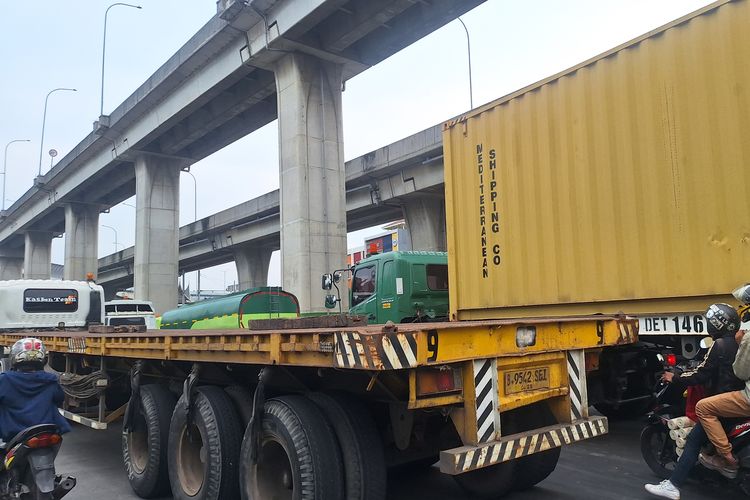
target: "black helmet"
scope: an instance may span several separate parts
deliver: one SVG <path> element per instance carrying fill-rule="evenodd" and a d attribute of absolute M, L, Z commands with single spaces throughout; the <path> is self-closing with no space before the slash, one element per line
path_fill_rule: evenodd
<path fill-rule="evenodd" d="M 715 339 L 728 335 L 733 335 L 739 330 L 740 320 L 738 313 L 731 305 L 724 303 L 717 303 L 709 306 L 706 312 L 707 328 L 708 334 Z"/>

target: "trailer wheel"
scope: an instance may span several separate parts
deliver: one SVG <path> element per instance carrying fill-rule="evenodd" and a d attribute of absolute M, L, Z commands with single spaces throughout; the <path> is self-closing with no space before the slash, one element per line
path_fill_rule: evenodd
<path fill-rule="evenodd" d="M 516 460 L 516 471 L 514 485 L 514 489 L 519 491 L 529 489 L 545 479 L 555 470 L 561 451 L 561 447 L 555 447 L 543 452 L 537 453 Z M 558 423 L 553 413 L 546 404 L 542 403 L 528 407 L 522 408 L 517 415 L 517 421 L 521 423 L 518 432 L 554 425 Z"/>
<path fill-rule="evenodd" d="M 283 396 L 265 402 L 260 449 L 254 450 L 255 444 L 249 425 L 243 440 L 240 469 L 241 499 L 246 500 L 263 500 L 267 499 L 284 500 L 315 500 L 319 499 L 334 500 L 343 499 L 343 470 L 340 453 L 334 435 L 323 414 L 313 402 L 301 396 Z M 258 458 L 256 465 L 252 463 L 251 454 L 255 450 Z"/>
<path fill-rule="evenodd" d="M 180 399 L 172 416 L 169 434 L 169 478 L 175 500 L 215 500 L 236 498 L 238 489 L 237 468 L 242 431 L 239 420 L 230 399 L 224 391 L 218 387 L 204 386 L 196 390 L 191 414 L 192 422 L 188 424 L 183 395 Z"/>
<path fill-rule="evenodd" d="M 322 410 L 333 429 L 342 455 L 345 481 L 345 497 L 349 499 L 376 500 L 385 499 L 387 478 L 383 446 L 375 424 L 367 410 L 361 403 L 352 398 L 342 394 L 311 393 L 307 396 Z"/>
<path fill-rule="evenodd" d="M 131 432 L 122 431 L 122 449 L 123 461 L 130 485 L 136 494 L 142 498 L 151 498 L 166 495 L 169 491 L 167 464 L 167 446 L 170 421 L 177 400 L 166 387 L 156 384 L 142 386 L 140 390 L 141 410 L 135 417 Z"/>
<path fill-rule="evenodd" d="M 464 491 L 477 498 L 494 499 L 501 497 L 510 491 L 514 486 L 514 476 L 516 469 L 516 461 L 513 460 L 482 468 L 454 476 L 454 478 Z"/>
<path fill-rule="evenodd" d="M 248 424 L 252 416 L 253 408 L 252 404 L 253 396 L 249 389 L 238 385 L 234 385 L 224 388 L 225 391 L 232 401 L 242 423 L 243 430 Z"/>
<path fill-rule="evenodd" d="M 513 490 L 521 490 L 530 488 L 547 477 L 555 469 L 560 453 L 560 447 L 554 449 L 501 463 L 454 476 L 454 478 L 465 491 L 479 498 L 498 498 Z M 542 403 L 513 410 L 502 415 L 502 429 L 504 435 L 514 434 L 557 423 L 556 419 L 546 404 Z"/>

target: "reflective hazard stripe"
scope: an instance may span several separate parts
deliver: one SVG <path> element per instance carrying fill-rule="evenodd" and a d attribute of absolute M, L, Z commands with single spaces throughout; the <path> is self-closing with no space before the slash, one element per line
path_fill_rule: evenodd
<path fill-rule="evenodd" d="M 500 436 L 500 415 L 498 407 L 498 382 L 497 361 L 493 358 L 473 361 L 476 408 L 477 436 L 476 443 L 483 443 L 495 440 Z"/>
<path fill-rule="evenodd" d="M 412 368 L 417 366 L 417 343 L 414 333 L 395 333 L 380 335 L 364 335 L 354 332 L 336 332 L 334 336 L 335 340 L 334 344 L 335 360 L 337 366 L 343 368 L 370 369 L 380 370 L 385 369 L 397 369 Z"/>
<path fill-rule="evenodd" d="M 512 435 L 493 442 L 482 444 L 475 447 L 467 446 L 441 452 L 440 468 L 442 472 L 450 474 L 457 474 L 534 454 L 567 444 L 599 436 L 608 433 L 608 423 L 606 417 L 594 417 L 570 424 L 564 424 L 542 428 L 532 434 Z"/>
<path fill-rule="evenodd" d="M 583 350 L 566 351 L 569 385 L 569 394 L 571 406 L 571 417 L 573 421 L 588 417 L 588 404 L 585 365 L 585 354 Z"/>

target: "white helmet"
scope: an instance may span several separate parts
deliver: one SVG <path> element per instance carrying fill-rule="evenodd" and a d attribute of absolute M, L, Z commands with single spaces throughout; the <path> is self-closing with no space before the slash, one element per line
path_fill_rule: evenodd
<path fill-rule="evenodd" d="M 731 293 L 742 305 L 750 305 L 750 284 L 746 284 L 739 287 Z"/>
<path fill-rule="evenodd" d="M 11 369 L 16 370 L 23 370 L 27 367 L 31 369 L 42 369 L 47 362 L 48 353 L 46 348 L 41 340 L 37 338 L 26 338 L 16 341 L 10 350 L 10 357 Z"/>

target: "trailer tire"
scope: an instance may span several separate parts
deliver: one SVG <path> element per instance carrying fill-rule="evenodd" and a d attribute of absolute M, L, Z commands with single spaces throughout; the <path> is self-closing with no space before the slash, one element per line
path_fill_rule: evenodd
<path fill-rule="evenodd" d="M 122 432 L 122 449 L 123 461 L 128 479 L 132 489 L 140 498 L 151 498 L 167 495 L 169 491 L 167 457 L 169 426 L 176 402 L 174 395 L 164 386 L 156 384 L 142 386 L 140 390 L 141 409 L 140 414 L 135 416 L 134 432 Z"/>
<path fill-rule="evenodd" d="M 474 497 L 486 499 L 495 499 L 503 496 L 513 489 L 516 469 L 516 461 L 513 460 L 478 469 L 453 476 L 462 489 Z"/>
<path fill-rule="evenodd" d="M 225 388 L 225 391 L 232 401 L 242 423 L 243 430 L 248 424 L 252 416 L 253 411 L 253 407 L 252 403 L 253 399 L 253 395 L 248 388 L 237 385 L 233 385 Z"/>
<path fill-rule="evenodd" d="M 358 401 L 343 394 L 333 393 L 312 393 L 307 396 L 321 409 L 333 429 L 339 445 L 343 461 L 345 484 L 345 498 L 350 499 L 375 500 L 383 500 L 386 496 L 387 475 L 383 447 L 376 425 L 366 408 Z"/>
<path fill-rule="evenodd" d="M 191 432 L 188 432 L 187 413 L 185 406 L 185 396 L 181 397 L 172 416 L 169 434 L 169 478 L 172 489 L 174 500 L 209 500 L 230 499 L 238 497 L 238 481 L 237 470 L 242 430 L 231 400 L 222 389 L 212 386 L 203 386 L 196 390 L 193 402 Z"/>
<path fill-rule="evenodd" d="M 516 460 L 516 472 L 514 486 L 514 490 L 520 491 L 529 489 L 545 479 L 555 470 L 561 451 L 561 447 L 555 447 L 543 452 L 536 453 Z M 523 408 L 518 420 L 523 423 L 518 432 L 554 425 L 558 423 L 553 413 L 546 404 L 542 403 L 527 408 Z"/>
<path fill-rule="evenodd" d="M 241 496 L 242 500 L 263 500 L 267 498 L 286 498 L 298 500 L 343 500 L 343 469 L 340 452 L 333 432 L 323 414 L 313 402 L 301 396 L 283 396 L 265 401 L 260 449 L 254 450 L 255 445 L 250 426 L 246 430 L 242 445 L 240 472 Z M 254 465 L 251 458 L 252 451 L 257 451 L 258 461 Z"/>

